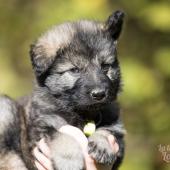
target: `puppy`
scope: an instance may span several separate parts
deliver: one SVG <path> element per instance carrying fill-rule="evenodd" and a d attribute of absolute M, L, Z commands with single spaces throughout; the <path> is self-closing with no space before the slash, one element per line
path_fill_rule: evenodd
<path fill-rule="evenodd" d="M 113 170 L 116 170 L 122 161 L 124 153 L 124 141 L 123 139 L 125 131 L 119 115 L 119 107 L 116 101 L 121 85 L 121 76 L 119 64 L 117 56 L 116 46 L 122 27 L 124 15 L 122 11 L 116 11 L 103 23 L 99 22 L 84 20 L 76 22 L 68 22 L 54 27 L 41 36 L 31 47 L 30 55 L 36 79 L 35 87 L 31 95 L 23 98 L 16 102 L 6 96 L 1 95 L 0 100 L 0 170 L 32 170 L 36 169 L 33 163 L 34 158 L 31 153 L 36 144 L 41 138 L 45 138 L 51 150 L 51 154 L 54 169 L 59 170 L 80 170 L 85 169 L 83 155 L 81 149 L 76 141 L 71 137 L 58 131 L 61 126 L 68 124 L 78 127 L 82 130 L 87 122 L 91 121 L 95 122 L 96 130 L 88 139 L 88 152 L 98 163 L 105 164 L 113 164 Z M 106 137 L 111 134 L 114 135 L 119 145 L 119 152 L 114 155 Z"/>

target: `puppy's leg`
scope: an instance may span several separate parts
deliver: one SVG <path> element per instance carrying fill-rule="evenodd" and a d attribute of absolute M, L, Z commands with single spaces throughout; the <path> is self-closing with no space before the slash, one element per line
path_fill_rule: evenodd
<path fill-rule="evenodd" d="M 16 118 L 15 117 L 17 113 L 17 108 L 15 102 L 13 100 L 6 96 L 0 96 L 0 136 L 4 135 L 7 130 L 9 129 L 12 124 L 14 124 Z M 1 139 L 2 141 L 2 138 Z"/>
<path fill-rule="evenodd" d="M 124 142 L 124 136 L 126 132 L 126 131 L 121 120 L 119 107 L 117 103 L 112 103 L 111 105 L 107 105 L 106 107 L 101 110 L 102 114 L 102 121 L 101 121 L 99 126 L 96 131 L 93 135 L 89 137 L 89 146 L 88 151 L 89 149 L 89 154 L 98 162 L 104 164 L 108 164 L 113 165 L 112 170 L 117 170 L 121 163 L 123 159 L 124 155 L 124 151 L 125 147 Z M 109 143 L 108 138 L 109 135 L 113 135 L 114 136 L 116 141 L 119 146 L 119 151 L 116 153 L 114 153 L 112 148 Z"/>
<path fill-rule="evenodd" d="M 50 148 L 52 160 L 55 168 L 55 170 L 81 170 L 85 169 L 83 154 L 81 149 L 79 145 L 75 139 L 68 135 L 63 133 L 56 132 L 56 133 L 53 137 L 53 139 L 47 142 Z"/>
<path fill-rule="evenodd" d="M 17 115 L 18 114 L 18 110 L 17 106 L 13 100 L 6 96 L 0 96 L 0 170 L 26 170 L 25 166 L 21 158 L 14 150 L 18 151 L 19 149 L 19 119 Z"/>
<path fill-rule="evenodd" d="M 90 155 L 99 163 L 106 164 L 117 164 L 117 161 L 123 158 L 124 148 L 124 144 L 123 137 L 121 136 L 117 136 L 120 134 L 116 134 L 111 132 L 107 129 L 101 128 L 102 129 L 98 129 L 93 135 L 89 137 L 88 150 Z M 113 135 L 115 137 L 116 141 L 119 146 L 119 151 L 116 153 L 115 154 L 110 144 L 108 138 L 109 135 Z M 115 166 L 117 165 L 113 165 Z"/>
<path fill-rule="evenodd" d="M 15 152 L 11 151 L 9 152 L 3 153 L 5 154 L 0 153 L 0 170 L 28 170 L 25 166 L 25 165 L 22 160 Z"/>
<path fill-rule="evenodd" d="M 124 138 L 123 140 L 124 133 L 125 131 L 120 123 L 118 123 L 116 124 L 108 127 L 100 128 L 91 136 L 89 138 L 89 145 L 88 143 L 89 148 L 88 150 L 90 155 L 99 163 L 104 164 L 113 165 L 112 170 L 116 170 L 122 161 L 124 154 Z M 119 151 L 116 153 L 114 153 L 112 149 L 108 140 L 108 136 L 112 134 L 115 138 L 119 146 Z"/>

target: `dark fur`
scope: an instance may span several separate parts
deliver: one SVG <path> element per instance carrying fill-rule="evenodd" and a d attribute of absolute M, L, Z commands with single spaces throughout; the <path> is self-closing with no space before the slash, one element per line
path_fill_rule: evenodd
<path fill-rule="evenodd" d="M 57 130 L 63 125 L 69 124 L 83 129 L 84 125 L 88 120 L 92 120 L 96 122 L 97 128 L 96 132 L 88 138 L 89 144 L 88 149 L 89 153 L 98 163 L 105 164 L 114 164 L 112 169 L 116 170 L 123 158 L 124 152 L 124 143 L 123 141 L 124 131 L 119 114 L 119 108 L 116 102 L 117 95 L 120 90 L 121 77 L 120 76 L 120 70 L 116 50 L 116 42 L 120 34 L 123 21 L 123 13 L 118 11 L 111 15 L 105 23 L 101 23 L 90 21 L 83 21 L 72 23 L 67 23 L 54 28 L 39 38 L 35 44 L 31 48 L 30 54 L 37 81 L 35 89 L 30 97 L 23 98 L 16 103 L 11 99 L 6 96 L 0 96 L 0 103 L 2 118 L 0 116 L 0 170 L 23 170 L 27 169 L 31 170 L 36 169 L 33 165 L 33 158 L 31 152 L 37 141 L 44 137 L 52 152 L 52 159 L 55 169 L 64 170 L 77 170 L 84 169 L 84 163 L 82 151 L 76 141 L 68 135 L 62 134 Z M 114 155 L 107 140 L 108 134 L 113 134 L 116 138 L 120 148 L 118 154 Z"/>

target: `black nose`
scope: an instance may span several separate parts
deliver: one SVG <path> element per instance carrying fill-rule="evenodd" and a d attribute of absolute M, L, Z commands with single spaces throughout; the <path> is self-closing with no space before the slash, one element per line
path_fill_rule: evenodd
<path fill-rule="evenodd" d="M 105 92 L 105 90 L 99 89 L 94 89 L 91 93 L 91 95 L 94 100 L 99 100 L 97 101 L 104 99 L 106 95 Z"/>

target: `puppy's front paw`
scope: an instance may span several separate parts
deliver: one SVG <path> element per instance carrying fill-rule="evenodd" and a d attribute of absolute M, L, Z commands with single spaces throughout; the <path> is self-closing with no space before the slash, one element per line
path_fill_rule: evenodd
<path fill-rule="evenodd" d="M 79 145 L 75 139 L 70 136 L 65 134 L 61 134 L 61 133 L 49 143 L 53 165 L 55 170 L 83 170 L 85 166 L 84 163 L 84 159 L 82 151 Z"/>
<path fill-rule="evenodd" d="M 97 132 L 95 133 L 90 137 L 89 138 L 88 148 L 88 152 L 98 163 L 107 164 L 113 164 L 116 159 L 117 155 L 117 153 L 114 153 L 113 148 L 112 146 L 111 148 L 111 145 L 108 140 L 108 135 L 110 134 L 105 134 Z"/>

